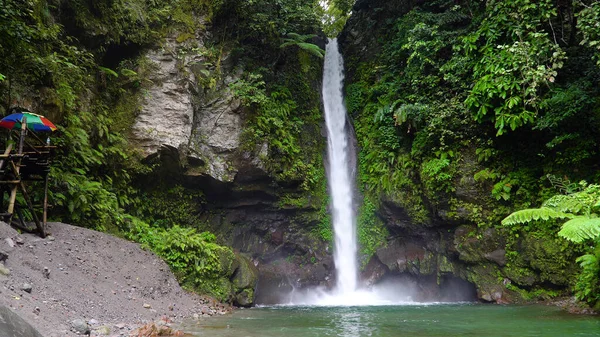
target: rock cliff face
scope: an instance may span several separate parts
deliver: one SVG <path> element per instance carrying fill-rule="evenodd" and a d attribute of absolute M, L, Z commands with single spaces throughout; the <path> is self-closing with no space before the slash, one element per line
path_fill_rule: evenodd
<path fill-rule="evenodd" d="M 204 36 L 191 41 L 179 42 L 174 38 L 167 39 L 161 50 L 151 50 L 146 56 L 155 72 L 151 79 L 153 83 L 143 101 L 142 107 L 133 127 L 133 140 L 148 158 L 160 164 L 169 178 L 184 184 L 186 188 L 202 191 L 206 200 L 198 209 L 199 216 L 220 240 L 251 259 L 252 268 L 257 267 L 259 275 L 257 292 L 244 291 L 236 295 L 235 301 L 242 306 L 252 305 L 256 299 L 259 303 L 274 303 L 280 301 L 280 295 L 293 288 L 327 283 L 333 267 L 328 246 L 314 231 L 320 219 L 321 199 L 299 186 L 298 182 L 282 181 L 275 178 L 275 172 L 266 168 L 265 162 L 272 154 L 267 141 L 250 149 L 242 143 L 242 136 L 247 124 L 249 112 L 233 94 L 230 85 L 244 76 L 245 71 L 242 63 L 234 60 L 226 50 L 220 57 L 218 66 L 204 56 L 188 52 L 192 47 L 202 49 Z M 308 136 L 316 130 L 318 136 L 320 128 L 319 121 L 305 121 L 304 133 L 320 146 L 303 149 L 306 151 L 318 151 L 320 157 L 325 138 Z M 234 288 L 247 289 L 247 277 L 234 275 Z M 285 198 L 304 200 L 299 203 L 285 203 Z M 318 84 L 310 90 L 321 91 Z"/>
<path fill-rule="evenodd" d="M 411 209 L 395 196 L 384 193 L 379 195 L 380 205 L 377 215 L 382 219 L 391 234 L 389 240 L 381 245 L 363 271 L 362 279 L 368 284 L 373 284 L 391 277 L 404 276 L 419 280 L 426 287 L 433 282 L 443 286 L 460 280 L 471 283 L 476 289 L 478 298 L 483 301 L 502 303 L 544 299 L 567 293 L 570 284 L 563 276 L 577 274 L 575 265 L 566 261 L 574 261 L 575 255 L 567 257 L 559 250 L 567 244 L 554 238 L 539 239 L 528 233 L 515 234 L 497 224 L 483 225 L 476 220 L 477 215 L 492 216 L 499 204 L 491 195 L 492 186 L 473 178 L 475 174 L 487 168 L 477 158 L 473 144 L 464 143 L 456 155 L 457 160 L 449 192 L 431 193 L 419 178 L 419 172 L 405 177 L 416 187 L 421 208 L 426 210 L 426 219 L 415 219 L 411 214 Z M 424 1 L 396 0 L 358 0 L 339 39 L 347 70 L 345 84 L 347 88 L 360 81 L 363 86 L 376 86 L 384 74 L 371 72 L 369 77 L 364 72 L 356 76 L 358 69 L 372 69 L 378 67 L 378 62 L 385 58 L 384 43 L 392 39 L 399 29 L 413 29 L 400 25 L 398 20 L 417 7 L 426 5 Z M 357 110 L 353 116 L 356 121 L 364 111 Z M 385 97 L 384 92 L 377 92 L 372 95 Z M 405 25 L 417 24 L 409 20 Z M 561 276 L 557 270 L 566 270 Z M 367 104 L 377 104 L 374 99 Z M 431 287 L 434 292 L 442 290 Z M 404 76 L 401 72 L 393 76 Z"/>
<path fill-rule="evenodd" d="M 137 116 L 132 129 L 134 138 L 146 156 L 157 152 L 161 146 L 165 145 L 177 148 L 187 148 L 189 144 L 191 135 L 194 115 L 194 110 L 191 93 L 194 80 L 193 74 L 187 74 L 179 69 L 186 60 L 177 60 L 175 39 L 171 38 L 166 41 L 164 50 L 151 50 L 147 55 L 147 59 L 155 70 L 149 79 L 154 83 L 145 95 L 141 111 Z"/>
<path fill-rule="evenodd" d="M 234 98 L 228 86 L 238 79 L 243 72 L 241 68 L 234 68 L 226 53 L 222 58 L 220 66 L 224 76 L 217 76 L 215 67 L 203 55 L 184 52 L 191 48 L 190 41 L 179 43 L 173 37 L 166 40 L 161 50 L 151 50 L 146 57 L 155 71 L 150 79 L 153 83 L 144 97 L 141 111 L 136 118 L 132 131 L 134 140 L 147 156 L 158 153 L 163 147 L 171 158 L 177 158 L 180 162 L 177 168 L 190 175 L 204 174 L 222 182 L 232 182 L 237 171 L 236 161 L 240 144 L 240 136 L 243 130 L 243 118 L 239 100 Z M 193 41 L 196 48 L 203 48 L 203 40 L 199 38 Z M 206 78 L 215 80 L 209 87 L 201 81 Z"/>

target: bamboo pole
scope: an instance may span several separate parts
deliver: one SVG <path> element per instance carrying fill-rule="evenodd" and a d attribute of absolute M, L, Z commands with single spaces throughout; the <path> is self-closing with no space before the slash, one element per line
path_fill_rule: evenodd
<path fill-rule="evenodd" d="M 17 155 L 21 155 L 23 151 L 24 138 L 26 135 L 27 126 L 26 128 L 26 121 L 27 117 L 23 116 L 21 123 L 21 130 L 18 149 Z M 11 194 L 9 199 L 9 203 L 7 213 L 9 213 L 12 220 L 12 215 L 14 211 L 17 189 L 16 185 L 11 188 Z M 21 158 L 18 158 L 17 164 L 13 166 L 16 179 L 20 180 L 19 174 L 21 161 Z"/>
<path fill-rule="evenodd" d="M 9 157 L 11 150 L 12 152 L 13 143 L 9 143 L 4 153 L 1 157 L 2 158 L 0 161 L 0 169 L 2 169 L 4 167 L 5 159 Z"/>
<path fill-rule="evenodd" d="M 28 228 L 27 227 L 25 223 L 25 219 L 21 209 L 18 204 L 16 206 L 15 204 L 15 209 L 20 225 L 20 227 L 24 228 Z M 14 223 L 14 220 L 13 221 Z"/>
<path fill-rule="evenodd" d="M 47 218 L 48 198 L 48 180 L 49 182 L 48 174 L 46 174 L 45 179 L 44 193 L 43 210 L 43 226 L 44 232 L 47 227 Z"/>
<path fill-rule="evenodd" d="M 24 198 L 32 214 L 33 219 L 41 237 L 44 238 L 46 236 L 44 227 L 43 227 L 38 218 L 36 214 L 32 203 L 28 193 L 26 190 L 24 183 L 21 180 L 20 186 L 23 193 Z"/>

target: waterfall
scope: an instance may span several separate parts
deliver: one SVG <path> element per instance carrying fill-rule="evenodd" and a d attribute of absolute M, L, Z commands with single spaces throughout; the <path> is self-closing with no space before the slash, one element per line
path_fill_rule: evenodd
<path fill-rule="evenodd" d="M 337 275 L 336 291 L 341 295 L 353 293 L 357 287 L 357 250 L 355 217 L 353 207 L 353 191 L 349 166 L 349 153 L 351 149 L 346 130 L 346 111 L 343 101 L 343 81 L 344 77 L 343 58 L 339 51 L 337 39 L 330 39 L 327 45 L 324 64 L 323 85 L 323 98 L 328 136 L 328 156 L 329 164 L 328 175 L 329 187 L 332 199 L 332 214 L 335 237 L 335 245 L 334 258 Z"/>
<path fill-rule="evenodd" d="M 335 239 L 334 259 L 337 277 L 337 282 L 334 291 L 325 291 L 322 287 L 308 288 L 300 292 L 293 291 L 289 298 L 289 305 L 350 306 L 389 305 L 403 303 L 412 303 L 412 296 L 415 292 L 416 286 L 404 283 L 377 284 L 367 289 L 361 289 L 358 285 L 358 262 L 357 239 L 355 213 L 353 207 L 353 179 L 350 169 L 350 156 L 354 150 L 349 138 L 347 115 L 343 100 L 343 83 L 344 77 L 343 58 L 339 51 L 337 39 L 330 39 L 326 49 L 323 77 L 323 99 L 328 140 L 328 175 L 329 189 L 332 201 L 332 214 Z"/>

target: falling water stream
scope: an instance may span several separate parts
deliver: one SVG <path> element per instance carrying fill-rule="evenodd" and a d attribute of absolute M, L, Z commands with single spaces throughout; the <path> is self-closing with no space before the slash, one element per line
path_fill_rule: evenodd
<path fill-rule="evenodd" d="M 356 231 L 354 212 L 352 208 L 353 194 L 349 164 L 349 154 L 350 148 L 346 127 L 346 111 L 343 101 L 343 83 L 344 73 L 342 56 L 339 52 L 337 40 L 333 39 L 327 44 L 324 64 L 323 87 L 323 99 L 325 111 L 325 118 L 328 134 L 328 157 L 329 165 L 328 174 L 329 186 L 332 199 L 332 215 L 335 238 L 335 247 L 334 258 L 337 275 L 336 290 L 339 296 L 353 293 L 357 287 L 357 254 Z"/>

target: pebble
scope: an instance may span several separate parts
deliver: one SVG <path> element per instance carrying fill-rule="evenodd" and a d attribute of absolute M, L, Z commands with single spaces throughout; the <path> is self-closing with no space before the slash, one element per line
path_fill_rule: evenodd
<path fill-rule="evenodd" d="M 144 308 L 149 309 L 151 308 L 151 305 L 146 303 L 144 303 L 143 306 Z"/>
<path fill-rule="evenodd" d="M 6 238 L 5 241 L 10 248 L 14 248 L 15 246 L 15 242 L 10 238 Z"/>
<path fill-rule="evenodd" d="M 0 263 L 0 275 L 2 275 L 9 276 L 11 273 L 9 269 L 4 266 L 4 264 Z"/>
<path fill-rule="evenodd" d="M 90 328 L 88 324 L 82 319 L 76 319 L 71 322 L 71 326 L 73 331 L 80 334 L 90 334 Z"/>
<path fill-rule="evenodd" d="M 94 330 L 94 334 L 97 335 L 110 335 L 111 332 L 109 327 L 105 326 L 101 326 Z"/>
<path fill-rule="evenodd" d="M 51 235 L 50 235 L 45 238 L 49 241 L 55 241 L 55 238 Z"/>
<path fill-rule="evenodd" d="M 24 285 L 23 283 L 20 289 L 28 293 L 31 293 L 32 291 L 32 285 L 28 283 L 24 283 Z"/>

